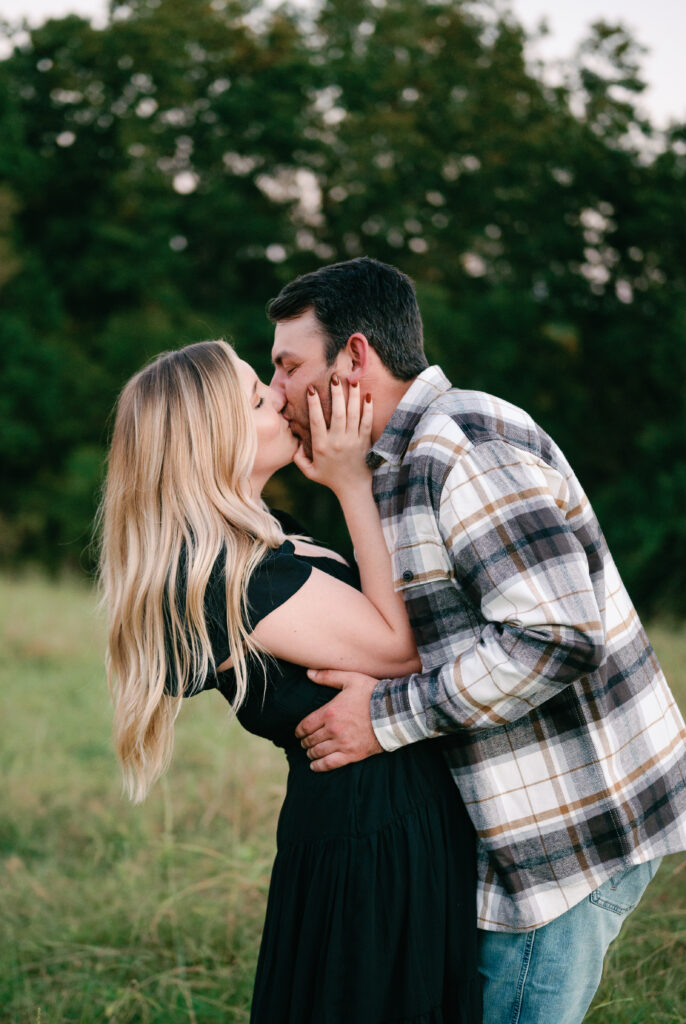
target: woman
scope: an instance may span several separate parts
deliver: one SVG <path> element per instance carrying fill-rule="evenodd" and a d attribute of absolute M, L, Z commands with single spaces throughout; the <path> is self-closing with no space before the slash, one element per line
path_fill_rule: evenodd
<path fill-rule="evenodd" d="M 316 461 L 309 464 L 280 413 L 280 400 L 223 341 L 203 342 L 160 356 L 128 382 L 119 399 L 104 499 L 101 578 L 109 615 L 108 673 L 115 703 L 115 742 L 130 797 L 139 802 L 170 760 L 174 722 L 183 698 L 216 686 L 229 701 L 244 727 L 283 746 L 289 762 L 288 789 L 278 824 L 277 847 L 255 984 L 252 1024 L 474 1024 L 481 1019 L 476 969 L 475 876 L 474 841 L 467 815 L 439 757 L 438 742 L 418 744 L 328 773 L 315 773 L 293 733 L 299 721 L 333 695 L 307 679 L 306 666 L 336 666 L 386 677 L 417 670 L 419 663 L 401 597 L 393 592 L 390 566 L 364 460 L 369 441 L 373 407 L 351 386 L 346 406 L 339 381 L 332 379 L 332 427 L 326 431 L 315 394 L 310 397 Z M 340 557 L 299 536 L 285 537 L 283 525 L 262 503 L 261 490 L 271 474 L 294 459 L 305 472 L 334 489 L 343 510 L 359 564 L 359 576 Z"/>

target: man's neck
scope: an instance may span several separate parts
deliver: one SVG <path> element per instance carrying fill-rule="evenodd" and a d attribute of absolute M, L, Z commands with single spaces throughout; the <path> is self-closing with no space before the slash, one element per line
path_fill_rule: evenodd
<path fill-rule="evenodd" d="M 360 382 L 362 396 L 369 391 L 372 395 L 374 407 L 371 440 L 374 445 L 380 438 L 402 399 L 414 382 L 414 378 L 408 381 L 402 381 L 385 374 L 377 374 L 369 373 Z"/>

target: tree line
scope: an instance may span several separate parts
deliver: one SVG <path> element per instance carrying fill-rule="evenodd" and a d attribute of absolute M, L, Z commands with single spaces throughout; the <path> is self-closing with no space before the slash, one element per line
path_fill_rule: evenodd
<path fill-rule="evenodd" d="M 485 1 L 323 0 L 316 9 L 266 8 L 251 0 L 131 0 L 113 5 L 105 28 L 76 16 L 53 19 L 18 36 L 14 25 L 3 30 L 14 46 L 0 65 L 0 561 L 92 569 L 91 522 L 102 478 L 111 409 L 123 382 L 154 353 L 208 337 L 226 337 L 266 376 L 271 336 L 264 305 L 288 279 L 324 263 L 365 253 L 398 266 L 415 279 L 425 320 L 427 352 L 458 386 L 491 391 L 525 407 L 563 447 L 593 502 L 632 596 L 646 612 L 686 610 L 686 234 L 686 124 L 658 130 L 642 110 L 641 47 L 621 26 L 597 23 L 555 84 L 526 58 L 526 32 L 512 15 Z M 330 499 L 289 470 L 273 484 L 269 500 L 302 515 L 315 534 L 343 545 L 342 527 Z"/>

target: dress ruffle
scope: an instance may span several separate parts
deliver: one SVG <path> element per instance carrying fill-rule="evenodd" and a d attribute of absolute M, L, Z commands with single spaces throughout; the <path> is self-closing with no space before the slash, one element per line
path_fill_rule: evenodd
<path fill-rule="evenodd" d="M 273 871 L 253 1003 L 252 1024 L 480 1024 L 481 1004 L 476 979 L 473 856 L 469 850 L 467 817 L 451 782 L 431 787 L 432 775 L 445 772 L 438 759 L 417 763 L 421 751 L 391 757 L 387 777 L 378 761 L 367 779 L 360 765 L 356 790 L 365 807 L 356 823 L 370 824 L 370 801 L 383 825 L 359 834 L 331 834 L 335 812 L 325 823 L 330 833 L 323 839 L 303 826 L 307 807 L 300 799 L 307 787 L 296 770 L 279 826 L 279 848 Z M 392 805 L 403 809 L 391 821 L 385 816 Z"/>

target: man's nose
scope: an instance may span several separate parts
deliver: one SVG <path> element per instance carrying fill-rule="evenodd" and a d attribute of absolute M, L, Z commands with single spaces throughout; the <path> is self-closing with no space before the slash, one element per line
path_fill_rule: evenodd
<path fill-rule="evenodd" d="M 285 404 L 285 395 L 283 390 L 271 383 L 269 386 L 269 397 L 272 404 L 276 410 L 280 412 L 283 408 Z"/>
<path fill-rule="evenodd" d="M 278 391 L 282 398 L 282 406 L 285 401 L 286 397 L 284 384 L 285 374 L 277 367 L 274 371 L 272 378 L 269 385 L 271 389 Z"/>

